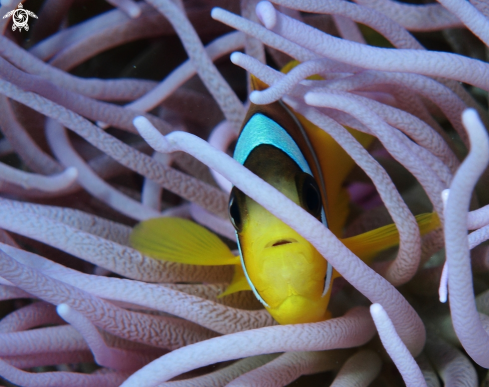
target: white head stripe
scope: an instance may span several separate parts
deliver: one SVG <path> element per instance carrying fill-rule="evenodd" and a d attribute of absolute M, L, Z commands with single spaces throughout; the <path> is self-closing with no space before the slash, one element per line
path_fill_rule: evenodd
<path fill-rule="evenodd" d="M 265 144 L 274 146 L 284 152 L 296 162 L 302 171 L 312 175 L 312 173 L 306 160 L 296 143 L 286 130 L 273 120 L 260 113 L 253 115 L 243 129 L 237 143 L 234 154 L 234 159 L 241 164 L 244 164 L 252 150 L 261 145 Z"/>

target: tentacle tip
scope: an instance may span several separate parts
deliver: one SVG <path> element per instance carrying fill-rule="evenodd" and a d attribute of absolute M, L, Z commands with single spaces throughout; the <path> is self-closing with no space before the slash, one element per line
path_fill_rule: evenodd
<path fill-rule="evenodd" d="M 96 121 L 96 125 L 100 128 L 105 130 L 106 129 L 110 126 L 110 125 L 104 122 L 100 121 Z"/>
<path fill-rule="evenodd" d="M 235 52 L 230 55 L 230 59 L 233 64 L 239 65 L 240 58 L 241 59 L 244 55 L 244 54 L 240 52 Z"/>
<path fill-rule="evenodd" d="M 259 104 L 263 104 L 260 97 L 261 97 L 261 93 L 262 92 L 254 90 L 256 91 L 252 91 L 249 96 L 249 100 L 253 103 L 259 105 Z"/>
<path fill-rule="evenodd" d="M 440 280 L 439 290 L 438 292 L 439 296 L 439 300 L 442 304 L 447 302 L 448 294 L 448 266 L 446 261 L 445 263 L 442 272 Z"/>
<path fill-rule="evenodd" d="M 310 103 L 311 99 L 313 96 L 310 95 L 313 94 L 309 92 L 305 94 L 304 97 L 304 101 L 308 104 Z"/>
<path fill-rule="evenodd" d="M 78 176 L 78 172 L 77 168 L 73 167 L 69 167 L 62 173 L 64 173 L 68 180 L 72 181 L 76 180 Z"/>
<path fill-rule="evenodd" d="M 56 308 L 58 315 L 64 319 L 70 312 L 71 309 L 69 305 L 62 303 L 64 304 L 59 304 Z"/>
<path fill-rule="evenodd" d="M 378 315 L 379 313 L 383 313 L 384 311 L 383 307 L 379 304 L 377 303 L 375 303 L 370 306 L 370 311 L 371 315 Z"/>
<path fill-rule="evenodd" d="M 476 110 L 472 108 L 466 108 L 462 113 L 462 119 L 465 123 L 465 120 L 469 120 L 480 119 Z"/>
<path fill-rule="evenodd" d="M 257 4 L 256 9 L 256 14 L 258 18 L 267 29 L 272 29 L 276 25 L 277 19 L 277 15 L 275 9 L 272 4 L 268 1 L 262 1 Z"/>
<path fill-rule="evenodd" d="M 446 203 L 447 203 L 450 191 L 450 189 L 444 189 L 441 193 L 441 197 L 443 204 L 444 207 L 446 207 Z"/>
<path fill-rule="evenodd" d="M 157 151 L 165 153 L 169 151 L 170 145 L 168 141 L 151 123 L 148 119 L 142 116 L 138 116 L 134 118 L 133 123 L 139 133 L 145 140 L 145 141 Z"/>
<path fill-rule="evenodd" d="M 135 5 L 127 9 L 127 13 L 130 18 L 134 19 L 138 18 L 141 14 L 142 12 L 140 7 L 136 4 L 133 4 Z"/>
<path fill-rule="evenodd" d="M 318 103 L 318 93 L 313 92 L 309 92 L 304 95 L 304 99 L 305 103 L 312 106 L 316 106 Z"/>
<path fill-rule="evenodd" d="M 211 17 L 214 19 L 219 20 L 219 15 L 221 15 L 223 10 L 219 7 L 214 7 L 211 11 Z"/>
<path fill-rule="evenodd" d="M 471 145 L 471 152 L 473 147 L 477 148 L 481 154 L 483 154 L 484 159 L 489 158 L 489 140 L 486 128 L 484 126 L 476 110 L 472 108 L 468 108 L 463 111 L 462 116 L 462 121 L 464 126 L 468 132 Z"/>

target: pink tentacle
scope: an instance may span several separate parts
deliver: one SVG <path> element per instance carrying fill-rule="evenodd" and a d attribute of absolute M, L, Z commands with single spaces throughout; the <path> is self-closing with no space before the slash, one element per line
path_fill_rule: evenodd
<path fill-rule="evenodd" d="M 274 359 L 276 357 L 275 353 L 270 355 L 261 355 L 252 357 L 248 357 L 238 361 L 229 366 L 217 371 L 201 376 L 193 378 L 176 381 L 172 381 L 159 384 L 159 387 L 200 387 L 204 386 L 223 387 L 233 380 L 237 377 L 258 367 Z"/>
<path fill-rule="evenodd" d="M 97 326 L 117 336 L 130 340 L 162 348 L 174 349 L 187 344 L 216 336 L 212 332 L 189 322 L 167 317 L 152 316 L 136 312 L 131 312 L 115 306 L 73 286 L 51 278 L 28 266 L 21 264 L 0 250 L 0 274 L 20 287 L 48 302 L 55 304 L 65 303 L 86 316 Z"/>
<path fill-rule="evenodd" d="M 114 24 L 127 21 L 127 16 L 121 11 L 117 9 L 114 9 L 70 27 L 59 31 L 30 48 L 29 52 L 43 61 L 48 61 L 53 55 L 76 42 L 85 38 L 91 34 L 95 34 L 102 29 L 107 28 Z"/>
<path fill-rule="evenodd" d="M 277 13 L 277 24 L 269 28 L 290 40 L 320 55 L 346 63 L 376 70 L 399 71 L 411 73 L 419 73 L 431 76 L 440 76 L 468 83 L 484 89 L 489 89 L 489 66 L 484 63 L 458 55 L 446 53 L 438 53 L 416 50 L 392 50 L 372 47 L 339 39 L 323 33 L 296 21 L 276 11 L 271 7 L 267 7 L 268 11 Z M 461 68 L 470 68 L 471 71 L 460 71 Z"/>
<path fill-rule="evenodd" d="M 127 80 L 128 79 L 116 80 L 84 79 L 72 75 L 48 65 L 22 49 L 5 37 L 0 37 L 0 55 L 21 70 L 31 74 L 40 76 L 58 86 L 89 97 L 104 100 L 130 100 L 147 92 L 157 84 L 153 81 Z"/>
<path fill-rule="evenodd" d="M 402 376 L 407 387 L 418 387 L 427 386 L 420 369 L 412 356 L 398 335 L 390 318 L 380 304 L 374 304 L 369 308 L 383 345 L 395 364 Z"/>
<path fill-rule="evenodd" d="M 250 36 L 245 36 L 245 44 L 244 46 L 246 54 L 251 56 L 263 63 L 267 62 L 266 61 L 265 50 L 263 43 L 259 40 Z M 241 0 L 241 15 L 245 18 L 254 22 L 258 22 L 255 11 L 256 4 L 258 3 L 258 0 Z M 248 95 L 251 91 L 251 87 L 248 81 Z"/>
<path fill-rule="evenodd" d="M 57 86 L 41 78 L 22 72 L 0 57 L 0 73 L 4 80 L 11 82 L 20 87 L 26 91 L 32 91 L 46 98 L 88 118 L 94 120 L 101 120 L 106 122 L 113 126 L 126 130 L 130 132 L 134 130 L 130 123 L 137 113 L 106 102 L 100 102 Z M 169 124 L 162 120 L 147 113 L 147 118 L 151 120 L 162 132 L 170 132 L 171 128 Z"/>
<path fill-rule="evenodd" d="M 477 373 L 467 357 L 459 350 L 438 337 L 434 333 L 430 333 L 425 350 L 429 359 L 439 374 L 446 387 L 453 387 L 462 385 L 474 387 L 477 387 L 478 383 L 477 378 Z"/>
<path fill-rule="evenodd" d="M 42 274 L 68 285 L 73 283 L 77 283 L 77 289 L 107 300 L 113 300 L 131 304 L 131 310 L 135 305 L 144 310 L 157 310 L 171 314 L 224 334 L 267 326 L 274 324 L 273 318 L 263 309 L 249 311 L 232 308 L 191 294 L 183 293 L 176 287 L 142 283 L 136 281 L 88 275 L 64 267 L 34 254 L 25 252 L 5 245 L 0 245 L 1 249 L 19 262 L 32 268 L 43 267 Z"/>
<path fill-rule="evenodd" d="M 214 128 L 210 135 L 208 140 L 209 144 L 218 149 L 224 152 L 226 152 L 233 141 L 237 140 L 237 133 L 228 121 L 224 121 Z M 217 183 L 225 192 L 229 193 L 232 188 L 232 184 L 228 180 L 224 178 L 216 172 L 211 169 L 211 172 L 214 178 Z"/>
<path fill-rule="evenodd" d="M 56 314 L 56 310 L 53 305 L 43 302 L 37 302 L 16 310 L 0 320 L 0 333 L 17 332 L 30 329 L 38 326 L 52 324 L 63 324 L 63 320 Z"/>
<path fill-rule="evenodd" d="M 105 0 L 114 6 L 118 8 L 130 17 L 133 18 L 138 18 L 141 14 L 141 10 L 139 4 L 131 0 Z"/>
<path fill-rule="evenodd" d="M 34 141 L 18 121 L 7 98 L 2 95 L 0 97 L 0 124 L 2 129 L 2 133 L 8 141 L 11 146 L 12 150 L 16 152 L 25 164 L 34 172 L 45 174 L 52 174 L 61 172 L 64 169 L 54 159 L 43 151 Z"/>
<path fill-rule="evenodd" d="M 376 136 L 393 157 L 403 165 L 417 178 L 429 197 L 434 207 L 436 212 L 442 216 L 443 212 L 443 207 L 440 196 L 441 193 L 446 187 L 438 178 L 434 171 L 425 164 L 416 156 L 406 144 L 410 140 L 395 130 L 376 115 L 371 112 L 368 108 L 346 94 L 338 93 L 307 93 L 304 98 L 306 103 L 313 106 L 326 107 L 341 110 L 353 116 L 369 128 Z M 408 222 L 412 228 L 415 223 L 414 216 L 403 220 Z"/>
<path fill-rule="evenodd" d="M 26 202 L 10 201 L 9 204 L 13 209 L 48 218 L 54 221 L 59 222 L 74 228 L 85 232 L 117 243 L 125 246 L 129 245 L 129 238 L 132 228 L 128 226 L 78 210 L 69 208 L 53 206 L 42 205 Z M 3 243 L 8 243 L 2 240 Z"/>
<path fill-rule="evenodd" d="M 74 168 L 78 171 L 78 181 L 87 191 L 100 200 L 119 212 L 139 221 L 160 216 L 160 212 L 153 209 L 138 202 L 119 191 L 114 188 L 98 176 L 76 152 L 69 140 L 66 130 L 58 123 L 51 119 L 47 119 L 46 126 L 46 137 L 53 153 L 62 164 L 67 167 Z"/>
<path fill-rule="evenodd" d="M 245 114 L 244 108 L 234 92 L 218 71 L 205 51 L 199 38 L 195 30 L 183 12 L 173 3 L 169 0 L 149 0 L 147 1 L 168 19 L 179 36 L 184 46 L 200 77 L 221 108 L 228 121 L 239 131 L 240 126 Z"/>
<path fill-rule="evenodd" d="M 467 224 L 467 228 L 470 230 L 474 230 L 485 226 L 489 224 L 489 205 L 487 205 L 483 207 L 473 211 L 468 212 Z"/>
<path fill-rule="evenodd" d="M 45 217 L 19 210 L 15 202 L 0 198 L 0 206 L 3 215 L 0 222 L 5 228 L 58 248 L 80 258 L 126 277 L 151 282 L 207 281 L 212 282 L 220 282 L 231 277 L 231 271 L 229 267 L 208 267 L 192 265 L 186 265 L 157 260 L 144 256 L 137 251 L 133 249 L 91 234 L 83 232 L 59 222 L 53 221 Z"/>
<path fill-rule="evenodd" d="M 141 201 L 143 206 L 159 212 L 161 211 L 161 196 L 163 191 L 162 187 L 153 181 L 145 177 L 141 194 Z M 173 161 L 173 157 L 156 152 L 152 156 L 153 160 L 162 164 L 169 167 Z M 156 217 L 161 215 L 151 216 Z"/>
<path fill-rule="evenodd" d="M 196 68 L 191 60 L 187 60 L 168 75 L 164 80 L 148 93 L 136 100 L 126 105 L 126 108 L 138 111 L 148 111 L 160 104 L 176 90 L 196 73 Z M 244 37 L 242 33 L 238 32 L 233 32 L 217 39 L 206 46 L 205 50 L 211 61 L 213 61 L 233 51 L 241 49 L 244 43 Z"/>
<path fill-rule="evenodd" d="M 486 167 L 489 159 L 489 140 L 486 132 L 475 111 L 467 109 L 462 117 L 470 138 L 471 146 L 469 154 L 456 173 L 451 185 L 445 212 L 445 240 L 447 261 L 449 273 L 448 277 L 450 309 L 454 328 L 464 348 L 474 361 L 484 367 L 489 368 L 489 337 L 483 329 L 475 307 L 469 252 L 469 244 L 467 236 L 467 213 L 473 188 L 479 177 Z"/>
<path fill-rule="evenodd" d="M 22 371 L 8 364 L 8 363 L 0 359 L 0 374 L 6 379 L 13 383 L 27 387 L 54 387 L 62 385 L 68 385 L 74 387 L 90 387 L 96 385 L 101 385 L 109 387 L 116 387 L 127 378 L 127 374 L 122 373 L 110 372 L 95 374 L 86 374 L 67 372 L 55 372 L 33 373 Z"/>
<path fill-rule="evenodd" d="M 366 42 L 358 27 L 353 20 L 349 19 L 349 18 L 338 15 L 333 15 L 333 19 L 335 23 L 336 27 L 340 33 L 340 36 L 345 39 L 348 40 L 363 44 L 366 44 Z"/>
<path fill-rule="evenodd" d="M 50 176 L 46 176 L 22 171 L 18 169 L 11 167 L 6 164 L 0 162 L 0 180 L 18 185 L 19 186 L 26 190 L 36 189 L 45 192 L 58 192 L 64 190 L 73 184 L 78 177 L 78 173 L 77 169 L 73 167 L 69 167 L 63 172 Z"/>
<path fill-rule="evenodd" d="M 34 367 L 52 366 L 70 363 L 74 364 L 92 362 L 94 361 L 92 353 L 88 350 L 81 351 L 53 352 L 34 354 L 25 354 L 17 356 L 13 356 L 1 357 L 5 362 L 16 368 L 26 369 Z"/>
<path fill-rule="evenodd" d="M 342 366 L 330 387 L 359 387 L 368 386 L 377 376 L 380 372 L 382 366 L 382 362 L 379 356 L 374 352 L 370 350 L 361 350 L 349 358 Z"/>
<path fill-rule="evenodd" d="M 155 162 L 149 157 L 137 151 L 101 130 L 82 117 L 34 93 L 26 92 L 7 82 L 0 80 L 0 88 L 8 96 L 54 119 L 83 137 L 88 141 L 124 165 L 161 184 L 171 191 L 179 194 L 186 199 L 193 201 L 218 214 L 226 214 L 227 200 L 222 192 L 198 180 Z"/>
<path fill-rule="evenodd" d="M 361 89 L 367 86 L 390 84 L 407 88 L 424 97 L 434 102 L 440 108 L 461 137 L 464 143 L 468 144 L 467 134 L 461 122 L 461 113 L 467 107 L 464 102 L 454 93 L 450 89 L 438 82 L 422 75 L 414 74 L 381 72 L 368 70 L 340 80 L 331 80 L 326 83 L 326 87 L 342 90 L 350 90 Z"/>
<path fill-rule="evenodd" d="M 411 4 L 405 4 L 390 0 L 356 0 L 356 2 L 374 9 L 387 16 L 405 28 L 412 31 L 433 31 L 448 28 L 454 28 L 462 26 L 461 21 L 440 5 L 436 4 L 417 5 Z"/>
<path fill-rule="evenodd" d="M 484 42 L 486 46 L 489 45 L 489 20 L 473 6 L 468 2 L 456 0 L 439 0 L 440 4 L 459 18 L 464 25 Z"/>
<path fill-rule="evenodd" d="M 277 387 L 288 385 L 301 376 L 311 374 L 328 371 L 336 369 L 347 355 L 346 351 L 338 350 L 334 351 L 312 352 L 287 352 L 275 359 L 262 366 L 239 377 L 228 384 L 228 387 L 264 386 Z"/>
<path fill-rule="evenodd" d="M 32 295 L 26 292 L 12 284 L 10 281 L 6 281 L 5 279 L 1 278 L 0 293 L 0 301 L 23 298 L 32 298 Z"/>
<path fill-rule="evenodd" d="M 0 352 L 0 356 L 15 356 L 40 354 L 48 352 L 58 352 L 83 351 L 89 349 L 82 336 L 77 333 L 75 329 L 67 325 L 62 326 L 41 328 L 19 332 L 5 333 L 0 334 L 0 340 L 1 344 Z"/>
<path fill-rule="evenodd" d="M 160 358 L 133 374 L 121 387 L 130 387 L 143 385 L 151 387 L 189 370 L 221 361 L 268 353 L 287 351 L 313 351 L 356 346 L 366 342 L 373 336 L 373 326 L 367 312 L 364 308 L 354 308 L 342 317 L 318 323 L 287 325 L 257 329 L 228 335 L 181 348 Z"/>
<path fill-rule="evenodd" d="M 136 370 L 158 357 L 149 351 L 143 352 L 139 352 L 116 348 L 108 347 L 97 328 L 82 314 L 78 312 L 66 304 L 59 304 L 56 309 L 59 315 L 79 332 L 83 337 L 87 343 L 95 357 L 95 361 L 101 366 L 121 371 L 131 372 Z"/>
<path fill-rule="evenodd" d="M 344 1 L 336 0 L 325 2 L 306 1 L 294 0 L 273 0 L 273 3 L 279 4 L 306 12 L 325 13 L 341 16 L 345 18 L 368 26 L 377 31 L 392 43 L 392 45 L 398 48 L 415 49 L 424 49 L 422 45 L 408 32 L 397 24 L 383 12 L 378 12 L 374 9 L 368 3 L 360 5 Z M 357 40 L 348 39 L 353 41 Z"/>
<path fill-rule="evenodd" d="M 306 49 L 274 33 L 259 25 L 220 8 L 214 8 L 211 13 L 212 18 L 256 38 L 259 38 L 263 43 L 289 55 L 294 58 L 301 61 L 316 59 L 319 56 L 315 54 L 310 50 Z"/>
<path fill-rule="evenodd" d="M 472 249 L 477 246 L 489 239 L 489 225 L 487 225 L 483 227 L 474 231 L 468 235 L 468 239 L 469 249 Z"/>

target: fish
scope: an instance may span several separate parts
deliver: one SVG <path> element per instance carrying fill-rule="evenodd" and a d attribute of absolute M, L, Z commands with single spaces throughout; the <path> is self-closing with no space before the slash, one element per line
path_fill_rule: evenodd
<path fill-rule="evenodd" d="M 279 324 L 292 324 L 318 322 L 332 318 L 328 308 L 334 280 L 341 276 L 307 240 L 236 187 L 232 187 L 229 200 L 229 218 L 235 229 L 239 255 L 235 255 L 221 239 L 205 228 L 189 220 L 176 218 L 155 218 L 141 222 L 131 231 L 130 242 L 134 248 L 153 258 L 182 263 L 204 265 L 235 265 L 234 277 L 221 297 L 240 291 L 251 291 Z M 349 198 L 344 183 L 355 164 L 349 155 L 325 132 L 291 109 L 282 100 L 266 105 L 250 105 L 237 141 L 233 158 L 286 196 L 313 216 L 333 233 L 355 254 L 367 264 L 380 252 L 399 243 L 397 228 L 392 224 L 353 237 L 341 239 L 349 211 Z M 416 216 L 421 234 L 425 234 L 441 226 L 435 212 Z M 374 139 L 371 135 L 347 128 L 354 138 L 367 148 Z M 268 86 L 252 76 L 253 89 L 262 90 Z"/>

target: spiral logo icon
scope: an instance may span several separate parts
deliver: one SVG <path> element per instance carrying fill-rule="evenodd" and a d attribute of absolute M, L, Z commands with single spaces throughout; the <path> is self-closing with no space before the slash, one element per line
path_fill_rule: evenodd
<path fill-rule="evenodd" d="M 37 19 L 37 15 L 30 11 L 23 8 L 22 3 L 19 3 L 17 8 L 9 12 L 3 16 L 3 19 L 12 16 L 13 23 L 12 30 L 14 31 L 18 28 L 20 32 L 24 27 L 25 31 L 29 31 L 28 21 L 30 16 Z"/>

